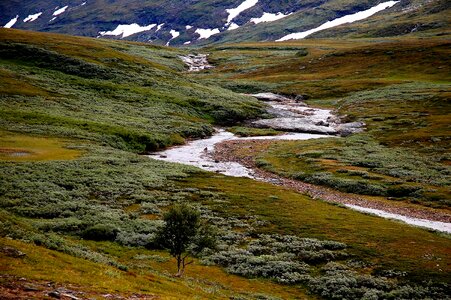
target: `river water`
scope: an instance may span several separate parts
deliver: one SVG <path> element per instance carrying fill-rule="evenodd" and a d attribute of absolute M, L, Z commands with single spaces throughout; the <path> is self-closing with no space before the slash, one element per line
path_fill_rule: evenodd
<path fill-rule="evenodd" d="M 215 145 L 225 141 L 236 140 L 295 140 L 305 140 L 309 139 L 329 137 L 325 135 L 302 133 L 291 133 L 275 136 L 239 137 L 222 129 L 217 129 L 216 133 L 210 138 L 192 141 L 184 145 L 175 147 L 159 152 L 151 154 L 150 157 L 155 159 L 186 164 L 198 167 L 205 170 L 219 173 L 230 176 L 241 177 L 246 177 L 256 179 L 261 179 L 250 169 L 236 162 L 221 162 L 215 161 L 212 154 Z"/>

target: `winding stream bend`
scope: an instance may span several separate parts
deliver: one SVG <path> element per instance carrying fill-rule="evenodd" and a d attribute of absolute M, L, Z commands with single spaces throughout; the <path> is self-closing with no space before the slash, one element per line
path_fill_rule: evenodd
<path fill-rule="evenodd" d="M 242 165 L 236 162 L 220 162 L 214 159 L 213 156 L 215 145 L 226 141 L 235 140 L 248 140 L 252 139 L 267 140 L 304 140 L 318 138 L 329 137 L 326 135 L 299 133 L 292 133 L 276 136 L 238 137 L 233 134 L 222 129 L 217 129 L 216 133 L 210 138 L 192 141 L 182 146 L 175 147 L 156 153 L 150 154 L 149 157 L 160 160 L 181 163 L 198 167 L 204 170 L 215 172 L 230 176 L 251 178 L 259 180 L 263 180 L 263 178 L 257 176 L 253 170 Z"/>
<path fill-rule="evenodd" d="M 322 109 L 310 108 L 301 103 L 297 105 L 292 102 L 287 103 L 273 102 L 268 102 L 271 106 L 270 110 L 273 114 L 276 110 L 276 118 L 255 121 L 257 124 L 261 121 L 268 123 L 273 122 L 279 127 L 285 125 L 292 129 L 290 125 L 295 123 L 296 129 L 307 129 L 313 132 L 323 132 L 324 134 L 293 132 L 275 136 L 239 137 L 222 129 L 217 129 L 216 133 L 210 138 L 192 141 L 184 145 L 175 147 L 159 152 L 150 154 L 149 157 L 154 159 L 191 165 L 209 171 L 220 173 L 228 176 L 245 177 L 268 182 L 268 179 L 259 176 L 251 169 L 237 162 L 224 162 L 213 159 L 214 150 L 216 145 L 226 141 L 239 140 L 305 140 L 319 138 L 331 138 L 335 136 L 329 134 L 340 134 L 340 128 L 356 128 L 354 124 L 349 125 L 337 123 L 338 118 L 334 117 L 331 111 Z M 346 207 L 362 212 L 371 214 L 390 219 L 395 219 L 413 225 L 444 232 L 451 233 L 451 223 L 415 218 L 389 212 L 382 210 L 344 203 Z M 289 109 L 285 115 L 283 111 Z M 280 119 L 288 120 L 284 123 Z M 296 125 L 296 123 L 303 124 L 302 126 Z M 296 112 L 297 108 L 301 113 Z M 308 110 L 307 114 L 303 113 Z"/>
<path fill-rule="evenodd" d="M 320 138 L 329 138 L 346 135 L 362 131 L 364 124 L 359 122 L 347 123 L 341 123 L 339 118 L 329 110 L 308 107 L 301 101 L 270 93 L 262 93 L 251 96 L 268 103 L 268 112 L 272 114 L 275 118 L 257 120 L 251 124 L 256 127 L 271 128 L 291 132 L 275 136 L 239 137 L 222 129 L 218 128 L 212 137 L 205 139 L 191 141 L 184 145 L 175 147 L 148 155 L 154 159 L 190 165 L 209 171 L 237 177 L 246 177 L 261 181 L 272 182 L 271 179 L 261 177 L 251 169 L 237 162 L 223 162 L 214 159 L 214 146 L 227 141 L 238 140 L 304 140 Z M 372 208 L 352 204 L 342 203 L 348 208 L 385 218 L 398 220 L 408 224 L 444 232 L 451 233 L 451 223 L 416 218 Z M 200 57 L 194 57 L 196 62 L 203 61 L 199 64 L 207 64 L 205 55 Z M 203 68 L 196 65 L 196 69 L 188 63 L 192 72 Z"/>

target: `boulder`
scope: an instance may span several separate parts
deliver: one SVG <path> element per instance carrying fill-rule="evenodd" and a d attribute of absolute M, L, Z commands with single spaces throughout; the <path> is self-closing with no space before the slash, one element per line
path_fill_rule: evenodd
<path fill-rule="evenodd" d="M 286 97 L 281 95 L 276 94 L 269 92 L 265 93 L 259 93 L 250 95 L 260 100 L 265 101 L 274 101 L 279 102 L 288 101 L 292 101 L 292 99 Z"/>
<path fill-rule="evenodd" d="M 275 118 L 271 119 L 267 119 L 255 121 L 251 124 L 256 127 L 261 128 L 271 128 L 276 130 L 296 132 L 300 132 L 318 134 L 334 135 L 338 134 L 337 130 L 333 127 L 329 126 L 316 125 L 312 123 L 309 119 L 295 118 Z"/>
<path fill-rule="evenodd" d="M 336 127 L 336 129 L 339 135 L 343 137 L 348 136 L 355 133 L 362 132 L 364 129 L 365 123 L 363 122 L 352 122 L 348 123 L 340 124 Z"/>

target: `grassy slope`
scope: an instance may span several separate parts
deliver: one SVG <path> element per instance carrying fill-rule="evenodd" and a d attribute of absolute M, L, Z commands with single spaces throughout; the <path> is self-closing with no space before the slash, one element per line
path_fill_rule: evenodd
<path fill-rule="evenodd" d="M 49 149 L 55 154 L 68 149 L 76 150 L 77 156 L 39 161 L 30 155 L 19 163 L 14 156 L 0 162 L 2 170 L 0 196 L 0 233 L 13 239 L 2 238 L 1 243 L 18 249 L 28 254 L 24 259 L 13 258 L 1 253 L 2 273 L 26 277 L 30 280 L 52 280 L 64 284 L 75 284 L 77 288 L 92 294 L 133 292 L 155 294 L 168 298 L 181 294 L 186 297 L 220 298 L 224 295 L 252 299 L 273 296 L 284 298 L 315 298 L 305 294 L 306 285 L 294 286 L 279 285 L 262 279 L 245 279 L 227 274 L 218 268 L 198 265 L 190 266 L 186 279 L 175 279 L 170 276 L 174 266 L 164 253 L 143 248 L 153 248 L 152 237 L 159 226 L 162 213 L 175 202 L 187 201 L 201 208 L 204 216 L 223 230 L 223 237 L 234 239 L 243 247 L 262 233 L 286 234 L 339 241 L 347 244 L 351 259 L 367 263 L 369 267 L 357 268 L 358 274 L 376 273 L 391 268 L 409 273 L 406 277 L 389 280 L 421 282 L 425 274 L 436 283 L 449 280 L 449 237 L 336 207 L 263 183 L 196 172 L 193 168 L 151 160 L 129 152 L 143 150 L 142 140 L 125 139 L 115 126 L 126 132 L 165 137 L 169 134 L 195 136 L 207 133 L 213 121 L 229 115 L 231 122 L 258 114 L 260 108 L 254 101 L 212 85 L 196 84 L 197 80 L 184 78 L 176 72 L 181 66 L 176 57 L 179 51 L 140 45 L 7 30 L 0 33 L 6 53 L 11 50 L 9 43 L 20 44 L 21 59 L 2 59 L 2 108 L 1 128 L 9 132 L 2 137 L 2 148 L 12 148 L 12 142 L 22 151 L 34 151 L 26 142 L 37 137 L 55 142 Z M 113 242 L 83 241 L 86 231 L 100 225 L 118 232 Z M 22 53 L 31 45 L 54 52 L 37 51 L 43 55 L 57 56 L 60 63 L 36 65 Z M 79 77 L 85 68 L 99 73 L 104 79 Z M 310 265 L 312 276 L 318 276 L 325 261 Z M 79 276 L 60 276 L 53 268 L 65 270 Z M 177 139 L 164 142 L 163 147 L 182 140 Z M 185 95 L 190 92 L 194 94 L 191 101 L 187 101 Z M 348 43 L 341 43 L 337 47 L 348 47 Z M 341 257 L 336 262 L 347 263 Z M 405 247 L 414 242 L 416 247 Z M 149 118 L 160 117 L 158 122 Z M 28 87 L 24 93 L 20 86 Z"/>
<path fill-rule="evenodd" d="M 188 269 L 185 278 L 179 280 L 172 277 L 170 272 L 174 272 L 175 263 L 167 254 L 160 251 L 151 251 L 143 249 L 133 249 L 122 247 L 109 243 L 98 243 L 94 246 L 101 251 L 113 252 L 124 262 L 133 267 L 126 271 L 122 271 L 110 266 L 92 262 L 61 253 L 18 241 L 0 239 L 0 245 L 12 247 L 26 253 L 25 257 L 20 259 L 4 256 L 0 257 L 2 265 L 2 275 L 12 275 L 26 278 L 30 287 L 35 283 L 46 283 L 50 281 L 74 291 L 83 292 L 85 297 L 99 298 L 103 295 L 110 294 L 130 297 L 134 294 L 143 297 L 156 296 L 160 299 L 228 299 L 232 296 L 242 295 L 240 297 L 263 295 L 271 295 L 283 298 L 305 297 L 299 289 L 279 285 L 266 281 L 249 280 L 236 276 L 227 274 L 217 267 L 206 267 L 195 265 Z M 48 299 L 45 294 L 53 289 L 39 288 L 37 292 L 33 293 L 32 298 L 37 299 Z M 12 283 L 5 278 L 2 283 L 6 285 Z"/>
<path fill-rule="evenodd" d="M 132 44 L 126 44 L 68 37 L 57 35 L 46 35 L 3 29 L 0 33 L 2 106 L 2 128 L 13 130 L 20 124 L 22 130 L 26 127 L 33 132 L 80 138 L 86 138 L 124 149 L 139 151 L 152 150 L 183 142 L 183 138 L 207 136 L 212 132 L 212 122 L 232 122 L 259 114 L 260 107 L 255 101 L 216 87 L 204 86 L 183 78 L 176 70 L 180 70 L 184 67 L 177 57 L 182 51 Z"/>
<path fill-rule="evenodd" d="M 176 50 L 142 45 L 9 30 L 1 30 L 0 35 L 2 56 L 1 63 L 1 133 L 0 146 L 2 150 L 1 235 L 34 242 L 30 245 L 2 238 L 1 272 L 35 281 L 50 280 L 96 296 L 105 293 L 128 295 L 132 293 L 155 294 L 164 298 L 221 298 L 235 296 L 255 298 L 255 294 L 265 294 L 286 298 L 290 295 L 304 297 L 304 291 L 263 281 L 253 281 L 227 274 L 215 267 L 192 266 L 185 279 L 177 280 L 172 277 L 174 263 L 164 253 L 129 247 L 148 243 L 160 221 L 137 217 L 132 206 L 153 198 L 150 191 L 159 187 L 164 196 L 164 186 L 170 178 L 188 176 L 193 169 L 153 161 L 121 150 L 144 151 L 155 138 L 158 148 L 182 142 L 182 137 L 197 137 L 209 134 L 214 123 L 226 120 L 230 122 L 258 114 L 261 107 L 255 101 L 220 88 L 197 84 L 176 72 L 185 68 L 177 56 L 185 52 Z M 121 245 L 114 243 L 83 242 L 78 238 L 87 228 L 100 223 L 123 230 Z M 5 246 L 15 247 L 28 255 L 23 259 L 12 258 L 2 251 Z M 162 200 L 161 206 L 165 208 L 172 199 Z M 6 286 L 11 283 L 7 278 L 1 282 Z M 44 292 L 32 296 L 45 298 Z M 144 258 L 132 259 L 140 253 Z"/>
<path fill-rule="evenodd" d="M 281 189 L 275 186 L 246 179 L 237 179 L 220 176 L 199 176 L 191 178 L 181 179 L 189 187 L 196 187 L 224 194 L 231 200 L 231 205 L 225 206 L 216 205 L 216 209 L 225 214 L 245 216 L 250 211 L 268 221 L 268 225 L 258 229 L 262 232 L 290 234 L 338 241 L 351 245 L 351 252 L 357 258 L 370 261 L 376 264 L 372 268 L 389 268 L 408 271 L 410 277 L 419 280 L 428 272 L 427 278 L 440 277 L 448 273 L 447 267 L 443 264 L 436 265 L 427 258 L 427 253 L 430 251 L 442 259 L 447 260 L 449 256 L 446 249 L 450 242 L 446 235 L 442 237 L 423 230 L 399 223 L 360 213 L 323 202 L 319 202 L 285 189 Z M 413 243 L 416 247 L 409 247 Z"/>

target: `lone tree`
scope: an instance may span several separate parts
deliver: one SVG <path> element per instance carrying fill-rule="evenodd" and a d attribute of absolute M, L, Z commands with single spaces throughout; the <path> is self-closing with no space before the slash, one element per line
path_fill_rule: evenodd
<path fill-rule="evenodd" d="M 204 248 L 214 248 L 215 244 L 215 235 L 210 227 L 201 223 L 200 218 L 200 212 L 187 205 L 183 204 L 173 206 L 164 216 L 165 226 L 157 233 L 157 242 L 163 247 L 169 250 L 171 255 L 177 259 L 177 272 L 176 276 L 179 277 L 183 275 L 185 270 L 185 267 L 193 262 L 193 260 L 188 261 L 186 260 L 190 255 L 195 256 L 201 252 Z"/>

